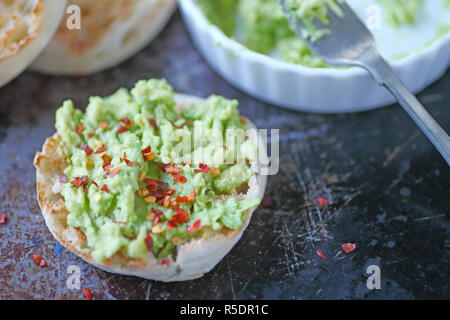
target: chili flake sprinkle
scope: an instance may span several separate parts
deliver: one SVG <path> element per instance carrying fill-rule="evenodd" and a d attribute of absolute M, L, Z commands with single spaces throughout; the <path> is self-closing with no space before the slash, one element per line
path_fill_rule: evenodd
<path fill-rule="evenodd" d="M 99 123 L 99 127 L 104 130 L 108 128 L 109 126 L 109 124 L 103 121 L 100 121 Z"/>
<path fill-rule="evenodd" d="M 144 241 L 146 245 L 148 252 L 152 252 L 153 244 L 152 238 L 150 234 L 151 232 L 152 231 L 148 231 L 147 234 L 147 236 Z"/>
<path fill-rule="evenodd" d="M 68 182 L 68 178 L 66 174 L 62 174 L 64 175 L 60 176 L 59 181 L 61 183 L 66 183 Z"/>
<path fill-rule="evenodd" d="M 111 171 L 109 175 L 110 178 L 112 178 L 116 176 L 121 170 L 121 167 L 119 166 L 117 167 L 116 167 L 113 169 Z"/>
<path fill-rule="evenodd" d="M 167 229 L 170 230 L 178 226 L 173 222 L 171 221 L 167 221 L 166 226 L 167 224 Z"/>
<path fill-rule="evenodd" d="M 82 289 L 82 292 L 85 297 L 86 300 L 92 300 L 92 294 L 90 290 L 91 289 Z"/>
<path fill-rule="evenodd" d="M 343 243 L 341 247 L 344 252 L 348 254 L 349 253 L 355 250 L 356 248 L 356 244 L 354 243 Z"/>
<path fill-rule="evenodd" d="M 81 147 L 81 149 L 85 151 L 87 156 L 90 156 L 93 152 L 93 151 L 88 145 L 84 144 Z"/>
<path fill-rule="evenodd" d="M 127 159 L 127 156 L 125 152 L 124 151 L 124 155 L 122 159 L 121 157 L 120 160 L 125 162 L 128 167 L 130 167 L 135 163 Z"/>
<path fill-rule="evenodd" d="M 326 198 L 320 197 L 316 199 L 320 207 L 327 207 L 328 205 L 328 200 Z"/>
<path fill-rule="evenodd" d="M 123 117 L 125 118 L 120 119 L 120 123 L 121 122 L 124 124 L 128 127 L 132 127 L 132 123 L 130 119 L 127 117 Z"/>
<path fill-rule="evenodd" d="M 192 226 L 187 225 L 186 228 L 188 233 L 189 232 L 194 232 L 198 230 L 200 228 L 201 224 L 201 220 L 199 219 L 195 221 Z"/>
<path fill-rule="evenodd" d="M 174 181 L 178 181 L 182 183 L 183 183 L 187 182 L 187 178 L 184 176 L 179 175 L 178 173 L 174 173 L 172 176 Z"/>
<path fill-rule="evenodd" d="M 151 125 L 154 129 L 156 133 L 159 129 L 156 123 L 155 119 L 151 118 L 153 119 L 149 119 L 150 126 Z"/>
<path fill-rule="evenodd" d="M 0 224 L 5 224 L 6 222 L 6 215 L 5 213 L 1 213 L 0 211 Z"/>
<path fill-rule="evenodd" d="M 263 207 L 268 208 L 272 206 L 273 204 L 272 199 L 271 197 L 267 195 L 266 197 L 265 195 L 262 201 Z"/>
<path fill-rule="evenodd" d="M 77 127 L 77 134 L 80 135 L 82 134 L 83 128 L 83 123 L 82 125 L 81 121 Z"/>
<path fill-rule="evenodd" d="M 83 185 L 87 184 L 88 180 L 88 178 L 87 176 L 83 176 L 81 177 L 75 177 L 73 181 L 69 182 L 75 187 L 79 187 Z"/>
<path fill-rule="evenodd" d="M 167 174 L 171 174 L 183 172 L 183 168 L 176 167 L 170 166 L 165 168 L 165 171 Z"/>
<path fill-rule="evenodd" d="M 174 208 L 176 212 L 172 217 L 171 221 L 175 223 L 185 223 L 189 221 L 189 213 L 179 207 L 176 207 Z"/>
<path fill-rule="evenodd" d="M 35 253 L 33 256 L 33 262 L 36 264 L 41 266 L 42 261 L 44 260 L 42 259 L 40 259 L 42 258 L 37 255 Z M 44 267 L 45 265 L 45 259 L 44 261 Z"/>
<path fill-rule="evenodd" d="M 104 144 L 102 147 L 97 150 L 96 150 L 95 154 L 100 154 L 106 151 L 106 147 Z"/>
<path fill-rule="evenodd" d="M 194 171 L 195 173 L 199 173 L 204 172 L 202 173 L 207 173 L 212 169 L 205 164 L 200 163 L 199 166 L 200 169 L 195 169 Z"/>
<path fill-rule="evenodd" d="M 316 252 L 319 256 L 320 257 L 324 260 L 325 260 L 327 259 L 322 250 L 321 249 L 317 249 Z"/>
<path fill-rule="evenodd" d="M 116 132 L 117 134 L 121 134 L 122 133 L 130 130 L 129 128 L 124 126 L 121 124 L 120 124 Z"/>
<path fill-rule="evenodd" d="M 110 190 L 109 190 L 107 185 L 105 183 L 105 186 L 104 184 L 100 190 L 105 192 L 110 193 Z"/>

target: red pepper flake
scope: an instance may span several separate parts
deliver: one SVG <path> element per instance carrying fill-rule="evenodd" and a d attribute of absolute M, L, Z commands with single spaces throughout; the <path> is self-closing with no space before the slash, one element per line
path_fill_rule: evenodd
<path fill-rule="evenodd" d="M 83 124 L 80 122 L 77 128 L 77 134 L 80 135 L 82 134 L 83 128 Z"/>
<path fill-rule="evenodd" d="M 106 150 L 106 146 L 104 145 L 96 151 L 95 154 L 99 154 L 105 152 Z"/>
<path fill-rule="evenodd" d="M 161 265 L 167 265 L 167 267 L 170 263 L 170 260 L 167 258 L 163 258 L 161 261 Z"/>
<path fill-rule="evenodd" d="M 188 198 L 188 202 L 190 203 L 194 203 L 196 197 L 198 193 L 198 190 L 194 189 L 193 188 L 190 192 L 190 194 Z"/>
<path fill-rule="evenodd" d="M 89 156 L 93 153 L 93 151 L 88 145 L 84 144 L 81 147 L 81 149 L 85 151 L 88 157 Z"/>
<path fill-rule="evenodd" d="M 110 190 L 109 190 L 107 185 L 105 183 L 105 186 L 104 184 L 100 190 L 105 192 L 110 193 Z"/>
<path fill-rule="evenodd" d="M 163 212 L 159 210 L 152 209 L 151 211 L 153 215 L 153 222 L 152 220 L 153 225 L 154 225 L 158 224 L 161 220 L 161 215 L 162 217 Z"/>
<path fill-rule="evenodd" d="M 116 176 L 121 170 L 121 167 L 119 166 L 115 168 L 111 170 L 111 171 L 109 175 L 110 178 L 112 178 Z"/>
<path fill-rule="evenodd" d="M 157 188 L 159 184 L 157 180 L 146 178 L 144 178 L 143 181 L 150 186 L 154 187 L 155 189 L 155 190 L 152 191 L 156 191 L 156 188 Z"/>
<path fill-rule="evenodd" d="M 110 164 L 104 164 L 103 166 L 103 170 L 107 172 L 111 170 L 112 168 L 112 164 L 108 163 Z"/>
<path fill-rule="evenodd" d="M 80 177 L 75 177 L 73 181 L 69 182 L 75 187 L 81 187 L 79 186 L 83 185 L 87 183 L 87 176 L 84 176 Z"/>
<path fill-rule="evenodd" d="M 127 117 L 123 117 L 125 118 L 120 119 L 120 122 L 124 123 L 127 127 L 132 127 L 132 123 L 130 119 Z"/>
<path fill-rule="evenodd" d="M 201 163 L 200 162 L 199 167 L 201 169 L 195 169 L 194 172 L 197 173 L 204 172 L 202 173 L 207 173 L 212 169 L 205 164 Z"/>
<path fill-rule="evenodd" d="M 354 243 L 343 243 L 341 247 L 344 252 L 348 254 L 349 253 L 355 250 L 356 248 L 356 244 Z"/>
<path fill-rule="evenodd" d="M 151 118 L 152 119 L 149 119 L 150 126 L 151 125 L 154 129 L 156 133 L 159 129 L 156 123 L 155 119 Z"/>
<path fill-rule="evenodd" d="M 173 222 L 171 221 L 167 221 L 166 226 L 167 224 L 167 230 L 170 230 L 178 226 Z"/>
<path fill-rule="evenodd" d="M 169 186 L 169 184 L 165 182 L 161 181 L 158 181 L 158 184 L 159 188 L 163 189 L 167 189 Z"/>
<path fill-rule="evenodd" d="M 174 166 L 169 166 L 165 168 L 165 172 L 168 174 L 171 174 L 183 172 L 183 168 L 173 167 Z"/>
<path fill-rule="evenodd" d="M 86 300 L 92 300 L 92 294 L 90 290 L 91 289 L 82 289 L 82 292 L 85 297 Z"/>
<path fill-rule="evenodd" d="M 145 156 L 144 155 L 151 152 L 152 148 L 151 150 L 151 146 L 148 146 L 148 147 L 142 150 L 141 151 L 142 155 L 143 154 L 145 160 Z"/>
<path fill-rule="evenodd" d="M 68 178 L 66 174 L 62 174 L 64 175 L 60 176 L 59 181 L 61 183 L 66 183 L 68 182 Z"/>
<path fill-rule="evenodd" d="M 105 130 L 106 129 L 109 127 L 109 124 L 103 121 L 101 121 L 100 120 L 99 125 L 100 128 Z"/>
<path fill-rule="evenodd" d="M 128 167 L 130 167 L 135 163 L 127 159 L 127 157 L 126 153 L 124 153 L 124 157 L 122 158 L 120 158 L 120 160 L 125 162 Z"/>
<path fill-rule="evenodd" d="M 125 117 L 120 120 L 120 121 L 126 125 L 127 126 L 131 128 L 133 125 L 132 121 L 127 117 Z"/>
<path fill-rule="evenodd" d="M 5 213 L 1 213 L 0 211 L 0 224 L 5 224 L 6 222 L 6 215 Z"/>
<path fill-rule="evenodd" d="M 153 244 L 152 238 L 150 234 L 151 233 L 150 229 L 147 233 L 147 237 L 144 240 L 145 243 L 147 247 L 148 252 L 152 252 Z"/>
<path fill-rule="evenodd" d="M 272 207 L 273 204 L 272 199 L 269 195 L 268 195 L 264 196 L 264 197 L 262 201 L 263 207 L 267 208 Z"/>
<path fill-rule="evenodd" d="M 176 202 L 179 203 L 188 203 L 190 202 L 188 197 L 186 196 L 177 196 L 175 199 Z"/>
<path fill-rule="evenodd" d="M 326 260 L 327 259 L 322 250 L 321 249 L 317 249 L 316 252 L 323 260 Z"/>
<path fill-rule="evenodd" d="M 116 134 L 120 134 L 124 132 L 129 131 L 130 129 L 126 127 L 121 124 L 120 124 L 116 132 L 118 133 Z"/>
<path fill-rule="evenodd" d="M 161 163 L 157 163 L 157 165 L 161 171 L 165 171 L 165 168 L 170 166 L 167 164 Z"/>
<path fill-rule="evenodd" d="M 180 182 L 183 183 L 187 182 L 187 178 L 178 174 L 179 173 L 174 173 L 172 176 L 174 181 L 175 180 Z"/>
<path fill-rule="evenodd" d="M 189 232 L 194 232 L 198 230 L 200 228 L 201 224 L 201 220 L 199 219 L 195 221 L 192 226 L 187 225 L 186 228 L 188 233 Z"/>
<path fill-rule="evenodd" d="M 185 223 L 189 221 L 189 213 L 179 207 L 175 207 L 176 214 L 173 215 L 171 221 L 175 223 Z"/>
<path fill-rule="evenodd" d="M 176 191 L 175 189 L 168 189 L 170 190 L 166 190 L 165 193 L 166 196 L 170 196 L 174 194 Z"/>
<path fill-rule="evenodd" d="M 327 207 L 328 205 L 328 201 L 327 199 L 322 197 L 319 197 L 316 199 L 320 207 Z"/>
<path fill-rule="evenodd" d="M 93 184 L 98 188 L 99 188 L 98 184 L 94 181 L 92 181 L 92 185 Z"/>
<path fill-rule="evenodd" d="M 35 253 L 33 256 L 33 262 L 38 265 L 40 265 L 42 259 L 37 255 Z"/>

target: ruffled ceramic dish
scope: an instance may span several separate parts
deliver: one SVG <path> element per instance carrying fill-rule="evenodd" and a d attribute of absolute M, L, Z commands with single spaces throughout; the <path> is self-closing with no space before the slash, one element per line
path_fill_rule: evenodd
<path fill-rule="evenodd" d="M 288 63 L 250 50 L 238 42 L 228 37 L 217 27 L 209 22 L 194 0 L 179 0 L 179 5 L 185 22 L 195 45 L 213 69 L 234 86 L 253 96 L 271 104 L 297 110 L 322 113 L 342 113 L 368 110 L 394 103 L 395 100 L 387 90 L 379 86 L 365 70 L 357 68 L 340 69 L 326 68 L 311 68 Z M 400 27 L 396 34 L 388 34 L 374 30 L 376 39 L 390 38 L 386 45 L 380 45 L 381 54 L 392 60 L 393 66 L 401 78 L 412 91 L 417 93 L 441 77 L 446 71 L 450 63 L 450 32 L 434 40 L 430 34 L 432 27 L 434 32 L 436 26 L 426 22 L 427 27 L 417 26 L 424 32 L 422 36 L 413 33 L 418 31 Z M 450 21 L 450 9 L 434 11 L 433 7 L 438 2 L 428 2 L 420 19 L 437 20 L 435 15 L 440 15 L 441 21 Z M 423 47 L 399 59 L 391 59 L 400 54 L 389 45 L 395 41 L 404 41 L 413 48 L 419 45 Z M 355 8 L 368 5 L 368 1 L 348 0 L 349 4 Z"/>

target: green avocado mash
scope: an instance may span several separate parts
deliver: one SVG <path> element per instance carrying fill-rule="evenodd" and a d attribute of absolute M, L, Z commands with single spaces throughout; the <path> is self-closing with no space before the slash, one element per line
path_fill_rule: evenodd
<path fill-rule="evenodd" d="M 389 23 L 395 27 L 404 24 L 415 24 L 417 14 L 419 9 L 423 4 L 425 0 L 375 0 L 382 5 L 386 13 L 386 18 Z"/>
<path fill-rule="evenodd" d="M 278 57 L 287 62 L 315 68 L 324 68 L 330 66 L 312 53 L 303 42 L 294 33 L 290 28 L 288 23 L 277 0 L 197 0 L 197 4 L 203 11 L 210 22 L 218 26 L 227 36 L 235 38 L 249 49 L 263 54 L 267 54 Z M 328 25 L 327 6 L 338 14 L 340 13 L 339 3 L 344 0 L 288 0 L 286 5 L 290 6 L 292 11 L 305 25 L 305 37 L 315 41 L 330 32 L 325 28 L 319 28 L 314 24 L 318 21 Z M 391 25 L 396 26 L 403 24 L 414 24 L 419 8 L 424 4 L 423 0 L 376 0 L 384 7 L 383 14 L 385 18 Z"/>
<path fill-rule="evenodd" d="M 173 253 L 175 244 L 193 237 L 206 236 L 209 231 L 237 230 L 244 224 L 246 211 L 258 205 L 260 200 L 256 198 L 231 197 L 227 194 L 244 190 L 253 173 L 248 163 L 254 160 L 256 147 L 246 138 L 236 147 L 225 139 L 228 129 L 245 131 L 250 127 L 240 117 L 237 108 L 239 102 L 214 95 L 180 114 L 176 113 L 173 88 L 163 80 L 138 81 L 132 90 L 121 89 L 106 98 L 91 97 L 84 113 L 74 107 L 73 101 L 65 101 L 56 113 L 56 129 L 64 144 L 59 150 L 69 164 L 60 180 L 61 192 L 69 212 L 67 222 L 69 226 L 78 228 L 84 232 L 87 238 L 88 251 L 97 262 L 101 262 L 119 252 L 130 258 L 144 258 L 150 250 L 160 259 Z M 179 142 L 192 139 L 186 152 L 182 153 Z M 217 136 L 217 131 L 227 143 L 221 143 Z M 220 151 L 225 151 L 222 158 L 216 156 Z M 208 132 L 215 128 L 216 136 Z M 182 137 L 179 141 L 173 137 Z"/>

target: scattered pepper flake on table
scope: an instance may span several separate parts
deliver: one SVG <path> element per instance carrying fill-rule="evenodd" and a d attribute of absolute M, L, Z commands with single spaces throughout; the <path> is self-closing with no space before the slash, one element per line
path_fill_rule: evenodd
<path fill-rule="evenodd" d="M 82 292 L 85 297 L 86 300 L 92 300 L 92 294 L 90 290 L 91 289 L 82 289 Z"/>
<path fill-rule="evenodd" d="M 324 208 L 328 207 L 328 201 L 327 199 L 322 197 L 319 197 L 316 199 L 320 207 L 324 207 Z"/>
<path fill-rule="evenodd" d="M 41 267 L 45 267 L 46 265 L 46 261 L 37 255 L 35 253 L 33 256 L 33 262 Z"/>
<path fill-rule="evenodd" d="M 262 201 L 263 207 L 267 208 L 272 207 L 273 204 L 272 199 L 269 195 L 268 195 L 264 196 L 264 197 Z"/>
<path fill-rule="evenodd" d="M 349 253 L 355 250 L 356 248 L 356 244 L 354 243 L 345 243 L 341 245 L 342 249 L 345 253 Z"/>
<path fill-rule="evenodd" d="M 6 214 L 1 212 L 0 213 L 0 224 L 5 224 L 6 222 Z"/>
<path fill-rule="evenodd" d="M 317 249 L 316 252 L 319 256 L 320 257 L 324 260 L 325 260 L 327 259 L 322 250 L 323 249 Z"/>

